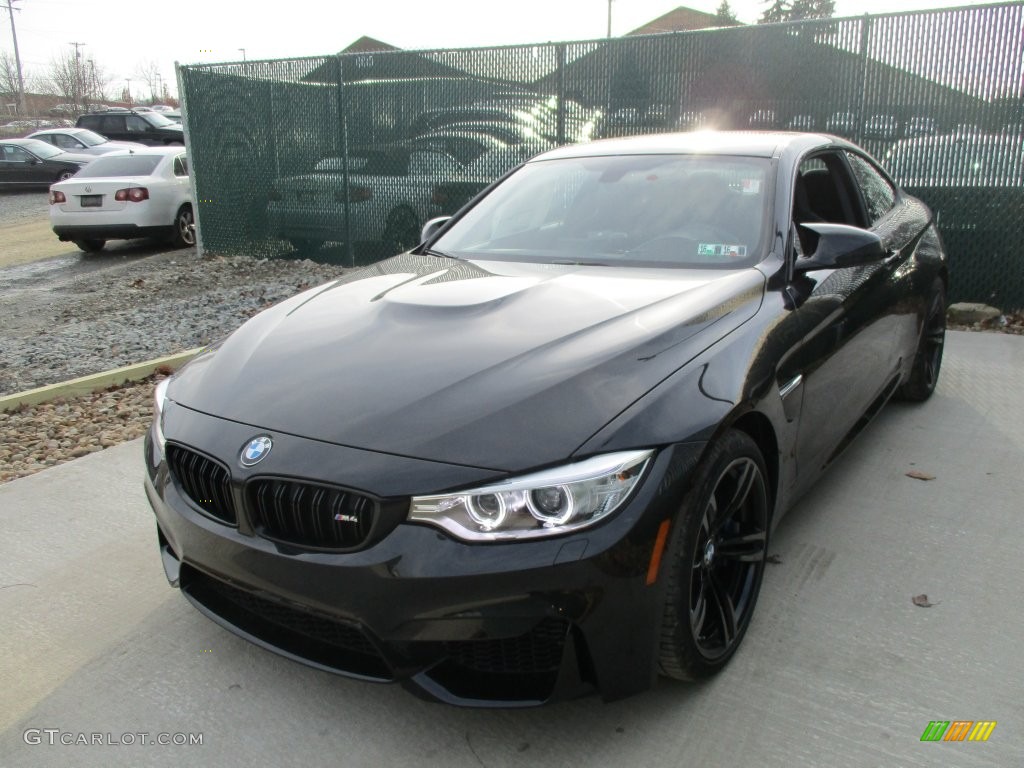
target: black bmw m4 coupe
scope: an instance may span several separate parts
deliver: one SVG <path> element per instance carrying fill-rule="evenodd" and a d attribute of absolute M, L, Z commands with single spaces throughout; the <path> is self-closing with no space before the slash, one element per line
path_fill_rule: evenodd
<path fill-rule="evenodd" d="M 609 701 L 649 688 L 660 675 L 696 681 L 720 670 L 739 648 L 754 613 L 772 531 L 786 512 L 891 397 L 923 402 L 935 388 L 944 346 L 947 260 L 929 208 L 897 187 L 875 160 L 847 141 L 821 134 L 722 132 L 614 139 L 549 151 L 511 171 L 451 218 L 428 222 L 419 247 L 286 300 L 256 316 L 156 388 L 156 418 L 146 440 L 146 490 L 155 514 L 166 577 L 206 616 L 254 643 L 317 668 L 372 681 L 398 681 L 422 697 L 467 706 L 527 706 L 595 691 Z"/>

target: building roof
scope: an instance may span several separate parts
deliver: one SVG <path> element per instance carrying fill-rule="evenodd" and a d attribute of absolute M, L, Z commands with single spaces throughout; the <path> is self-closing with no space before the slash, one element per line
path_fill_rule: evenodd
<path fill-rule="evenodd" d="M 401 50 L 392 45 L 368 36 L 362 36 L 341 51 L 339 53 L 368 53 Z"/>
<path fill-rule="evenodd" d="M 716 15 L 696 10 L 691 8 L 680 6 L 628 33 L 627 36 L 656 34 L 697 30 L 721 26 Z"/>

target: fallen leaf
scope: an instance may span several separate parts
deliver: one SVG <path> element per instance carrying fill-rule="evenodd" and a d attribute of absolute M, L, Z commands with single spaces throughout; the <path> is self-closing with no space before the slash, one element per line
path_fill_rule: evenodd
<path fill-rule="evenodd" d="M 920 607 L 931 607 L 938 603 L 933 603 L 929 601 L 926 594 L 921 594 L 913 597 L 912 600 L 913 604 Z"/>
<path fill-rule="evenodd" d="M 766 557 L 766 562 L 772 564 L 781 564 L 782 561 L 778 554 L 771 554 Z"/>
<path fill-rule="evenodd" d="M 916 470 L 912 470 L 905 473 L 906 476 L 915 479 L 926 481 L 934 480 L 935 476 L 927 473 Z"/>

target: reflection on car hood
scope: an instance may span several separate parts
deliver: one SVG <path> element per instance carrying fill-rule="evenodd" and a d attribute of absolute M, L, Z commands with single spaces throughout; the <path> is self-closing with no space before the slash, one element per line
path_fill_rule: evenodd
<path fill-rule="evenodd" d="M 383 262 L 286 301 L 248 321 L 214 352 L 200 355 L 181 371 L 168 392 L 173 401 L 197 410 L 273 432 L 280 431 L 354 447 L 499 470 L 515 471 L 565 459 L 594 432 L 705 348 L 753 315 L 763 295 L 763 276 L 755 269 L 728 272 L 463 261 L 405 254 Z"/>
<path fill-rule="evenodd" d="M 87 163 L 96 159 L 95 155 L 91 155 L 82 153 L 60 152 L 59 154 L 52 156 L 49 160 L 57 162 L 64 162 Z"/>

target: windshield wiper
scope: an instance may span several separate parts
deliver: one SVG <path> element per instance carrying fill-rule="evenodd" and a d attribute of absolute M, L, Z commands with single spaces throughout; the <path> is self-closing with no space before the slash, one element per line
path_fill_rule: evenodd
<path fill-rule="evenodd" d="M 433 256 L 438 257 L 452 259 L 456 259 L 459 257 L 431 248 L 426 248 L 423 252 L 424 254 Z"/>
<path fill-rule="evenodd" d="M 550 264 L 573 266 L 597 266 L 599 267 L 608 266 L 607 262 L 586 261 L 580 260 L 557 259 L 551 261 Z"/>

